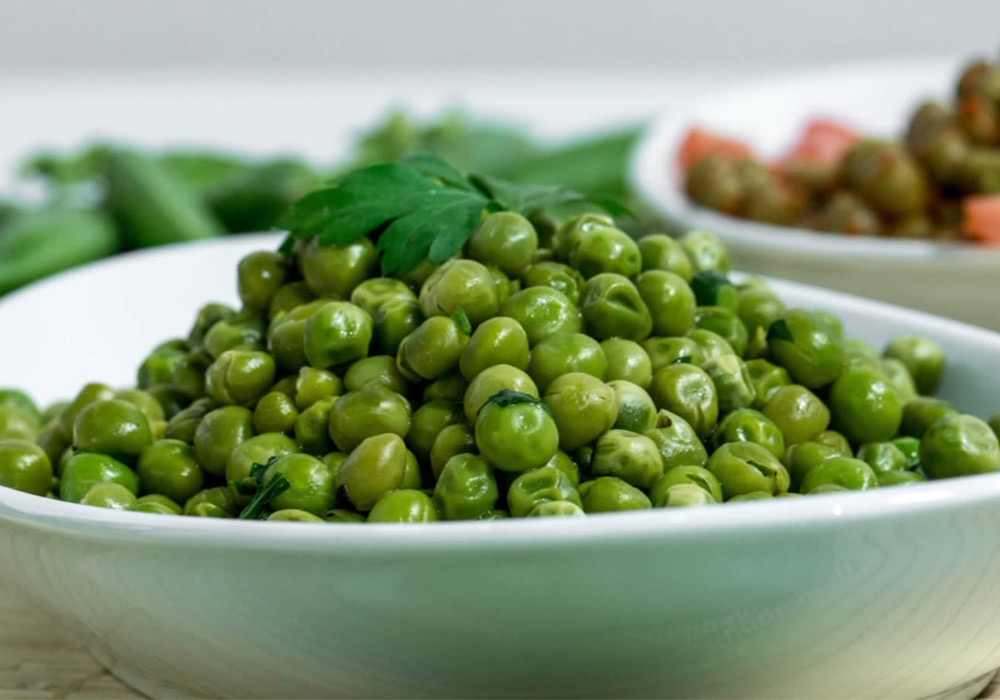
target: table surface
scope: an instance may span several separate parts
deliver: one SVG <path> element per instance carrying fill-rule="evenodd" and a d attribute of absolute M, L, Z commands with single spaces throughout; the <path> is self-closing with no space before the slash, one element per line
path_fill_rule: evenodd
<path fill-rule="evenodd" d="M 129 688 L 97 664 L 75 636 L 50 618 L 20 593 L 0 582 L 0 698 L 15 700 L 56 699 L 77 700 L 117 700 L 146 697 Z M 1000 698 L 1000 676 L 981 693 L 980 698 Z"/>

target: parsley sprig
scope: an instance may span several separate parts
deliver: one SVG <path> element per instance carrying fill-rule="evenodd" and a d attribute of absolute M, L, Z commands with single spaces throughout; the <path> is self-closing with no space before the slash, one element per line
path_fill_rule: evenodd
<path fill-rule="evenodd" d="M 346 246 L 368 236 L 376 239 L 384 275 L 406 273 L 426 258 L 435 263 L 444 262 L 460 251 L 486 212 L 511 211 L 527 216 L 552 207 L 576 203 L 592 203 L 617 216 L 631 215 L 625 208 L 612 202 L 589 200 L 584 194 L 562 187 L 514 183 L 491 177 L 461 173 L 438 156 L 428 153 L 418 153 L 396 162 L 374 165 L 349 173 L 332 186 L 312 192 L 294 205 L 281 223 L 290 233 L 290 240 L 317 237 L 320 244 Z"/>

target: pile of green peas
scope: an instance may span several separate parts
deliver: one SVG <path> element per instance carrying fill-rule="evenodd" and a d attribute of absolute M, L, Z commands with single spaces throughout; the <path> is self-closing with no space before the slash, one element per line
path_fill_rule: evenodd
<path fill-rule="evenodd" d="M 464 254 L 437 266 L 427 261 L 399 278 L 378 277 L 378 253 L 368 238 L 340 248 L 302 240 L 289 255 L 266 251 L 249 254 L 238 265 L 239 310 L 214 302 L 201 308 L 188 335 L 162 343 L 140 364 L 136 389 L 87 384 L 72 401 L 40 411 L 21 391 L 0 391 L 0 484 L 38 495 L 107 508 L 192 516 L 326 522 L 414 522 L 556 516 L 701 505 L 883 487 L 1000 470 L 999 416 L 989 424 L 931 396 L 945 372 L 945 353 L 934 340 L 911 335 L 895 339 L 881 352 L 864 341 L 846 337 L 840 321 L 825 311 L 790 308 L 761 280 L 730 281 L 730 257 L 716 235 L 696 230 L 676 239 L 659 233 L 634 240 L 604 215 L 582 214 L 563 223 L 501 211 L 486 215 L 465 246 Z"/>

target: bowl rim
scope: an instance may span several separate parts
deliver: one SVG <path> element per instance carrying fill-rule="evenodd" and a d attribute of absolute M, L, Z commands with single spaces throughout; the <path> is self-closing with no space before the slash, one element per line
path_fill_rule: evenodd
<path fill-rule="evenodd" d="M 726 504 L 722 507 L 664 509 L 594 515 L 583 518 L 548 518 L 422 523 L 291 523 L 166 516 L 95 508 L 29 494 L 0 486 L 0 524 L 37 528 L 68 536 L 245 549 L 283 549 L 363 552 L 389 549 L 404 552 L 474 548 L 548 547 L 553 545 L 580 546 L 600 542 L 718 537 L 786 532 L 789 526 L 818 528 L 839 527 L 865 520 L 889 519 L 1000 501 L 1000 473 L 919 483 L 902 488 L 888 488 L 769 501 Z M 919 311 L 840 292 L 774 278 L 767 278 L 781 295 L 809 294 L 817 306 L 835 306 L 848 311 L 894 317 L 930 334 L 984 347 L 1000 356 L 1000 333 Z M 26 287 L 24 291 L 56 283 L 61 278 L 90 273 L 142 258 L 194 252 L 190 243 L 131 253 L 78 268 Z M 236 236 L 197 242 L 199 246 L 247 248 L 277 244 L 281 233 Z M 15 302 L 20 298 L 17 292 L 0 301 L 0 306 Z M 347 536 L 330 536 L 343 529 Z"/>
<path fill-rule="evenodd" d="M 746 99 L 765 92 L 793 92 L 801 86 L 846 79 L 871 80 L 883 75 L 903 73 L 916 74 L 954 72 L 968 57 L 942 54 L 935 55 L 836 62 L 819 67 L 778 72 L 765 77 L 736 82 L 727 87 L 703 94 L 685 106 L 671 110 L 652 121 L 632 151 L 628 168 L 629 181 L 642 200 L 669 221 L 685 227 L 711 230 L 728 242 L 763 249 L 808 254 L 820 257 L 856 258 L 860 256 L 903 261 L 937 261 L 978 266 L 1000 264 L 1000 249 L 959 243 L 873 237 L 853 237 L 798 227 L 787 227 L 741 219 L 701 207 L 690 201 L 676 185 L 674 155 L 683 135 L 700 121 L 697 115 L 710 111 L 720 102 Z M 915 95 L 912 102 L 922 99 L 922 95 Z M 828 111 L 835 116 L 836 106 Z"/>

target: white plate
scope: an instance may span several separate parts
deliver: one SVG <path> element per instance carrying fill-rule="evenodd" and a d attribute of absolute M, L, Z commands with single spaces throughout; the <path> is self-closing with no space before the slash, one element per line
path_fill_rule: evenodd
<path fill-rule="evenodd" d="M 320 525 L 209 520 L 114 512 L 0 490 L 0 571 L 57 618 L 85 635 L 99 659 L 136 686 L 157 696 L 282 697 L 712 696 L 718 697 L 926 697 L 958 688 L 955 698 L 972 698 L 1000 662 L 1000 612 L 996 592 L 1000 563 L 1000 474 L 860 493 L 588 517 L 419 525 Z M 234 264 L 246 251 L 277 245 L 276 236 L 248 236 L 133 254 L 62 275 L 0 300 L 0 326 L 4 332 L 1 384 L 20 384 L 43 400 L 64 395 L 89 379 L 128 383 L 146 350 L 167 336 L 184 334 L 198 305 L 209 299 L 234 300 Z M 849 332 L 878 344 L 914 328 L 941 341 L 951 361 L 941 394 L 983 417 L 998 408 L 1000 335 L 934 317 L 793 283 L 774 281 L 774 288 L 789 302 L 832 310 L 844 319 Z"/>
<path fill-rule="evenodd" d="M 886 137 L 899 137 L 913 109 L 924 99 L 948 97 L 962 65 L 962 59 L 931 58 L 863 63 L 817 70 L 747 84 L 714 93 L 674 111 L 654 123 L 637 149 L 631 173 L 635 188 L 661 215 L 685 225 L 714 231 L 726 240 L 740 269 L 803 281 L 903 304 L 1000 329 L 1000 317 L 994 305 L 1000 298 L 1000 251 L 959 244 L 852 237 L 747 221 L 698 207 L 686 198 L 676 156 L 680 143 L 690 128 L 698 125 L 743 139 L 764 156 L 777 156 L 788 148 L 811 117 L 824 116 L 845 121 L 863 132 Z"/>

